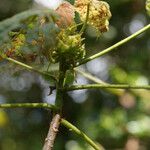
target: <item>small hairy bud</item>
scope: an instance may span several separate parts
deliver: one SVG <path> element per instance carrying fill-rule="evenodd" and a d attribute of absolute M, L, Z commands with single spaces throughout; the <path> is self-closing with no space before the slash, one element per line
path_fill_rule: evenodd
<path fill-rule="evenodd" d="M 76 10 L 79 14 L 82 21 L 85 21 L 87 12 L 87 8 L 88 4 L 90 5 L 89 12 L 88 24 L 92 25 L 93 26 L 101 32 L 105 32 L 108 31 L 109 27 L 108 28 L 109 24 L 109 20 L 111 16 L 111 12 L 110 11 L 109 6 L 106 2 L 102 1 L 94 0 L 75 0 L 75 8 Z"/>
<path fill-rule="evenodd" d="M 53 54 L 52 56 L 54 61 L 55 59 L 55 62 L 58 62 L 62 60 L 62 59 L 65 60 L 66 64 L 74 66 L 75 64 L 83 58 L 84 58 L 85 54 L 85 48 L 83 43 L 82 42 L 84 39 L 80 36 L 82 35 L 75 32 L 72 32 L 68 27 L 67 31 L 66 29 L 62 29 L 60 33 L 58 34 L 58 38 L 57 38 L 58 40 L 57 45 L 55 49 L 53 49 Z"/>

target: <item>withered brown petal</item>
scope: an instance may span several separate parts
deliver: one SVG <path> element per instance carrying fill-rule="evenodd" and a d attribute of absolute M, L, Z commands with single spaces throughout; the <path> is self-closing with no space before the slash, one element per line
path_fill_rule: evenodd
<path fill-rule="evenodd" d="M 56 10 L 56 11 L 60 17 L 60 18 L 56 23 L 59 27 L 64 28 L 69 26 L 73 24 L 75 15 L 75 10 L 73 5 L 72 5 L 68 2 L 63 2 Z"/>

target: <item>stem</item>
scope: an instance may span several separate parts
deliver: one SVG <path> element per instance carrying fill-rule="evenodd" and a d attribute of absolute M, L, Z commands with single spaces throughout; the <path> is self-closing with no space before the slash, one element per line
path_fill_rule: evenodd
<path fill-rule="evenodd" d="M 59 114 L 55 114 L 53 117 L 52 121 L 51 121 L 49 130 L 47 136 L 45 140 L 45 144 L 44 145 L 43 150 L 52 150 L 53 148 L 55 139 L 57 135 L 58 129 L 60 125 L 61 116 Z"/>
<path fill-rule="evenodd" d="M 56 111 L 58 108 L 56 106 L 46 103 L 16 103 L 14 104 L 0 104 L 0 108 L 43 108 L 52 110 Z"/>
<path fill-rule="evenodd" d="M 45 144 L 43 148 L 43 150 L 50 150 L 52 149 L 54 144 L 54 140 L 56 137 L 58 130 L 60 122 L 60 118 L 61 119 L 59 114 L 56 114 L 53 118 L 52 122 L 51 122 L 49 131 L 46 139 L 45 140 Z M 50 109 L 55 111 L 59 110 L 56 107 L 56 106 L 45 103 L 18 103 L 14 104 L 0 104 L 0 108 L 43 108 Z"/>
<path fill-rule="evenodd" d="M 124 39 L 110 47 L 106 49 L 105 49 L 98 53 L 85 59 L 78 64 L 77 66 L 79 66 L 88 62 L 101 56 L 108 53 L 109 52 L 115 49 L 124 44 L 128 42 L 136 37 L 150 28 L 150 24 L 149 24 L 140 30 L 136 32 L 130 36 Z"/>
<path fill-rule="evenodd" d="M 85 21 L 80 31 L 81 35 L 83 33 L 86 28 L 89 16 L 90 8 L 90 2 L 87 6 L 87 10 L 86 17 Z"/>
<path fill-rule="evenodd" d="M 66 120 L 65 119 L 61 119 L 61 124 L 63 125 L 71 131 L 75 132 L 75 133 L 81 137 L 83 139 L 96 150 L 103 150 L 102 146 L 100 146 L 98 145 L 85 134 L 72 124 Z"/>
<path fill-rule="evenodd" d="M 130 85 L 124 85 L 110 84 L 106 85 L 108 84 L 89 84 L 85 85 L 75 85 L 65 88 L 64 89 L 68 91 L 78 90 L 87 89 L 98 89 L 102 88 L 103 89 L 108 88 L 123 89 L 145 89 L 150 90 L 150 85 L 142 85 L 144 86 L 140 85 L 142 86 Z"/>
<path fill-rule="evenodd" d="M 10 62 L 11 62 L 20 66 L 28 70 L 36 72 L 42 75 L 50 77 L 52 80 L 56 81 L 56 78 L 53 76 L 47 73 L 36 69 L 28 65 L 18 61 L 11 58 L 4 58 L 7 60 Z"/>
<path fill-rule="evenodd" d="M 76 68 L 74 70 L 85 77 L 86 78 L 98 84 L 102 84 L 105 85 L 103 84 L 107 85 L 111 85 L 109 84 L 94 76 L 89 73 L 85 72 L 82 71 Z M 107 91 L 118 96 L 120 96 L 124 94 L 125 90 L 121 89 L 104 89 Z"/>
<path fill-rule="evenodd" d="M 107 84 L 105 82 L 98 78 L 86 72 L 84 72 L 76 68 L 74 70 L 85 77 L 86 78 L 96 83 L 103 84 Z"/>
<path fill-rule="evenodd" d="M 62 108 L 62 106 L 64 95 L 64 91 L 60 90 L 65 86 L 65 76 L 66 70 L 65 66 L 66 64 L 64 60 L 62 60 L 59 65 L 59 80 L 57 86 L 56 101 L 56 106 L 59 106 L 57 107 Z"/>
<path fill-rule="evenodd" d="M 59 109 L 60 110 L 56 113 L 55 111 L 54 117 L 53 115 L 52 122 L 50 124 L 49 130 L 47 135 L 47 139 L 46 137 L 44 145 L 43 147 L 43 150 L 52 150 L 54 146 L 54 144 L 58 131 L 60 125 L 61 117 L 62 104 L 64 99 L 64 92 L 66 92 L 61 89 L 64 88 L 65 84 L 65 80 L 66 66 L 65 68 L 66 63 L 64 61 L 66 60 L 62 60 L 59 65 L 59 80 L 56 87 L 57 89 L 56 98 L 56 102 L 55 100 L 56 105 Z"/>

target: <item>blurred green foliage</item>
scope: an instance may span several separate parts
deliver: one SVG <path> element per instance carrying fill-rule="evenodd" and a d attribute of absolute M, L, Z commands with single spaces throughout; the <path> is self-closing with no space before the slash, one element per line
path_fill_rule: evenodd
<path fill-rule="evenodd" d="M 150 0 L 146 0 L 146 9 L 148 14 L 150 15 Z"/>
<path fill-rule="evenodd" d="M 149 141 L 150 139 L 150 91 L 142 90 L 135 90 L 127 91 L 121 96 L 113 95 L 101 90 L 94 90 L 90 91 L 85 91 L 73 92 L 66 95 L 66 99 L 64 102 L 64 117 L 76 125 L 94 139 L 102 144 L 105 148 L 110 150 L 127 148 L 129 142 L 134 143 L 135 140 L 140 150 L 149 149 L 150 145 Z M 101 79 L 110 83 L 124 83 L 145 85 L 150 83 L 150 31 L 148 31 L 132 41 L 112 52 L 108 55 L 95 60 L 83 66 L 84 69 L 101 78 Z M 22 109 L 4 110 L 0 109 L 0 149 L 3 150 L 10 150 L 40 150 L 48 130 L 49 124 L 51 114 L 47 111 L 40 109 Z M 149 23 L 149 17 L 146 12 L 145 7 L 145 1 L 141 0 L 106 0 L 110 4 L 112 15 L 113 15 L 110 21 L 110 31 L 106 33 L 97 39 L 95 33 L 90 29 L 87 30 L 86 35 L 86 41 L 87 55 L 91 55 L 111 45 L 133 33 L 145 25 Z M 15 70 L 11 67 L 0 73 L 0 103 L 31 102 L 51 101 L 48 99 L 53 99 L 53 95 L 47 96 L 49 92 L 48 83 L 42 79 L 37 74 L 25 72 L 21 74 L 10 74 Z M 61 127 L 55 146 L 55 150 L 81 150 L 90 149 L 84 142 L 73 134 L 67 131 L 65 128 Z M 10 17 L 24 10 L 31 8 L 32 2 L 31 0 L 3 0 L 0 5 L 0 20 Z M 91 82 L 78 75 L 77 80 L 77 84 Z M 7 62 L 2 62 L 0 65 L 3 66 Z"/>

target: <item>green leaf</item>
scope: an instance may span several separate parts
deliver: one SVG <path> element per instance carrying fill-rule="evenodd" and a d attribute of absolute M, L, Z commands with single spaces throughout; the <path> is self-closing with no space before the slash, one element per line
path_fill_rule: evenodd
<path fill-rule="evenodd" d="M 75 19 L 76 24 L 78 24 L 82 22 L 80 18 L 80 16 L 78 12 L 75 12 L 75 16 L 74 21 Z"/>
<path fill-rule="evenodd" d="M 65 84 L 69 85 L 72 84 L 75 78 L 75 74 L 74 70 L 67 70 L 66 73 Z"/>
<path fill-rule="evenodd" d="M 10 32 L 10 31 L 19 27 L 22 25 L 22 21 L 31 16 L 40 16 L 48 13 L 53 17 L 51 18 L 57 19 L 58 17 L 58 15 L 53 11 L 48 9 L 46 10 L 28 10 L 18 14 L 10 18 L 0 22 L 0 45 L 2 41 L 8 39 L 8 32 Z"/>
<path fill-rule="evenodd" d="M 39 62 L 37 63 L 41 64 L 41 60 L 44 61 L 47 59 L 50 54 L 48 55 L 44 52 L 55 47 L 57 35 L 59 32 L 59 30 L 55 23 L 57 19 L 57 14 L 52 11 L 48 10 L 40 10 L 36 11 L 30 10 L 17 15 L 0 23 L 0 37 L 1 41 L 0 46 L 0 55 L 2 56 L 6 55 L 8 57 L 13 57 L 13 58 L 28 64 Z M 2 37 L 6 37 L 4 38 L 2 39 Z"/>
<path fill-rule="evenodd" d="M 150 0 L 147 0 L 146 3 L 146 9 L 149 16 L 150 14 Z"/>

